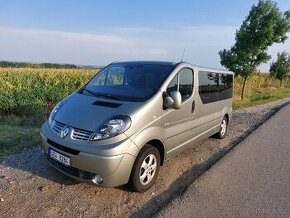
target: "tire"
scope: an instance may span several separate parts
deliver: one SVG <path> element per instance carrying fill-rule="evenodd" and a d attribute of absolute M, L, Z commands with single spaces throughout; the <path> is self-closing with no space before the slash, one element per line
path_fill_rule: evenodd
<path fill-rule="evenodd" d="M 141 150 L 138 155 L 135 161 L 131 174 L 129 185 L 132 190 L 138 192 L 144 192 L 151 188 L 157 178 L 160 167 L 160 155 L 159 150 L 155 147 L 151 146 L 153 145 L 146 144 Z"/>
<path fill-rule="evenodd" d="M 218 133 L 216 134 L 217 138 L 221 139 L 225 138 L 226 135 L 228 130 L 228 121 L 227 117 L 223 117 L 223 118 L 220 125 L 220 129 Z"/>

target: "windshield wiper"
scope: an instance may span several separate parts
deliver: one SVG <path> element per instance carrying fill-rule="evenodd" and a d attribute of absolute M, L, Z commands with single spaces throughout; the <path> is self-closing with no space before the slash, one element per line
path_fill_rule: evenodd
<path fill-rule="evenodd" d="M 100 97 L 112 99 L 117 100 L 122 100 L 120 98 L 113 96 L 109 94 L 97 93 L 91 91 L 85 88 L 82 89 L 88 92 L 94 96 L 96 97 Z"/>
<path fill-rule="evenodd" d="M 93 92 L 85 88 L 82 89 L 93 95 L 94 96 L 95 96 L 97 95 Z"/>

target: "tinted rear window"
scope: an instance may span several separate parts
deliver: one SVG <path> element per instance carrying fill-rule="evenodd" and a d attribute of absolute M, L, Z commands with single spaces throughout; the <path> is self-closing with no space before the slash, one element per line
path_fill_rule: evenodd
<path fill-rule="evenodd" d="M 205 104 L 221 100 L 232 98 L 233 92 L 233 75 L 229 74 L 218 73 L 212 72 L 205 72 L 201 71 L 198 73 L 199 81 L 199 92 L 202 102 Z"/>

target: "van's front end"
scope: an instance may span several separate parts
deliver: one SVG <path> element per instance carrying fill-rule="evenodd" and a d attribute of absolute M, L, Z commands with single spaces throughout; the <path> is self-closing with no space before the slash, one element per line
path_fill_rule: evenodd
<path fill-rule="evenodd" d="M 91 181 L 99 185 L 110 187 L 118 186 L 128 182 L 129 174 L 139 149 L 124 133 L 131 125 L 131 118 L 127 115 L 117 115 L 117 111 L 114 113 L 115 108 L 108 108 L 95 105 L 98 100 L 93 97 L 83 95 L 79 93 L 74 93 L 66 101 L 59 103 L 52 112 L 48 122 L 42 126 L 41 131 L 44 154 L 51 165 L 66 174 L 80 180 L 87 181 Z M 102 100 L 103 105 L 107 102 Z"/>
<path fill-rule="evenodd" d="M 148 126 L 152 120 L 141 117 L 144 112 L 144 108 L 148 109 L 147 114 L 156 116 L 160 115 L 153 111 L 157 103 L 161 114 L 162 108 L 162 94 L 159 89 L 160 87 L 175 67 L 174 63 L 144 62 L 122 62 L 109 65 L 100 72 L 80 90 L 72 94 L 55 106 L 50 115 L 49 120 L 41 127 L 42 145 L 42 150 L 45 156 L 51 165 L 60 171 L 74 178 L 82 181 L 91 182 L 104 187 L 115 187 L 128 183 L 133 168 L 136 167 L 136 158 L 140 153 L 142 146 L 132 140 L 130 136 L 139 132 L 141 126 Z M 143 189 L 139 190 L 146 190 L 151 184 L 150 178 L 154 176 L 154 162 L 161 158 L 148 155 L 154 159 L 148 159 L 145 155 L 144 164 L 148 163 L 144 169 L 144 172 L 140 170 L 140 176 L 144 177 Z M 149 168 L 149 161 L 151 164 Z"/>

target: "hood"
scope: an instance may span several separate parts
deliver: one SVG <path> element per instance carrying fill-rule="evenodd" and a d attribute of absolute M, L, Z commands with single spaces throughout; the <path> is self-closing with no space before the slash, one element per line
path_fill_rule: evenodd
<path fill-rule="evenodd" d="M 73 93 L 64 103 L 56 114 L 54 118 L 55 120 L 75 128 L 91 131 L 98 131 L 102 124 L 116 115 L 126 115 L 130 116 L 132 114 L 140 107 L 144 104 L 141 102 L 134 102 L 118 101 L 109 99 L 99 98 L 92 96 L 83 95 L 78 93 Z"/>

